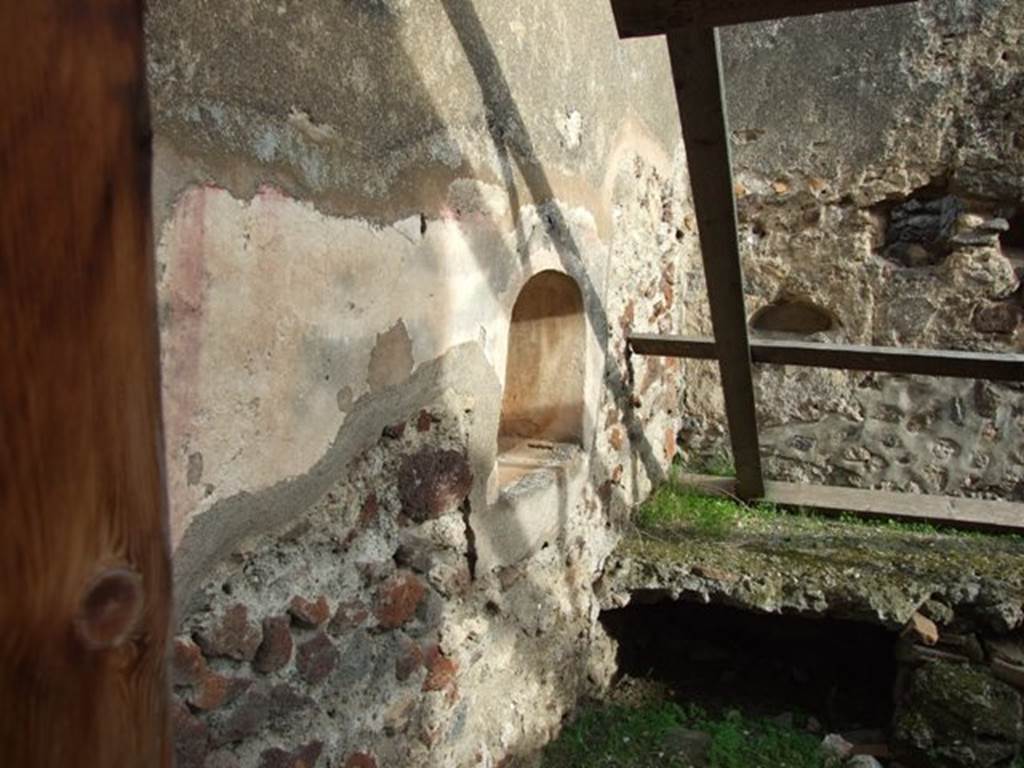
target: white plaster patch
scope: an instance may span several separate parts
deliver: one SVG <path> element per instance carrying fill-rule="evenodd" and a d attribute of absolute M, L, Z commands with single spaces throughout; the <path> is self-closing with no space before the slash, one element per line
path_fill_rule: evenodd
<path fill-rule="evenodd" d="M 583 119 L 581 114 L 574 109 L 558 115 L 555 122 L 556 128 L 562 140 L 563 146 L 570 151 L 578 148 L 581 144 L 583 128 Z"/>
<path fill-rule="evenodd" d="M 312 207 L 266 187 L 250 202 L 235 199 L 226 190 L 196 186 L 181 196 L 162 233 L 158 254 L 163 270 L 159 288 L 167 319 L 162 330 L 169 475 L 175 540 L 179 540 L 188 518 L 241 491 L 255 492 L 306 472 L 328 449 L 344 417 L 339 410 L 339 392 L 347 403 L 366 393 L 370 355 L 377 338 L 401 320 L 410 331 L 414 364 L 436 358 L 455 345 L 478 338 L 481 325 L 499 337 L 504 304 L 489 285 L 480 264 L 507 256 L 502 248 L 489 254 L 473 250 L 459 228 L 432 227 L 430 242 L 408 237 L 413 221 L 379 231 L 364 221 L 326 217 Z M 187 456 L 203 453 L 203 484 L 188 486 Z"/>

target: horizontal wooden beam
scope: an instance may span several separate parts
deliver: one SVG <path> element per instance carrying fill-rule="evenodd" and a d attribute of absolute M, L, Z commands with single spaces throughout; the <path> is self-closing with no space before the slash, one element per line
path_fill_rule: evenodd
<path fill-rule="evenodd" d="M 753 363 L 798 366 L 977 379 L 1012 381 L 1024 381 L 1024 355 L 1017 354 L 915 349 L 753 339 L 749 342 Z M 630 348 L 635 354 L 655 356 L 715 360 L 718 356 L 715 341 L 709 338 L 636 334 L 629 337 Z"/>
<path fill-rule="evenodd" d="M 1024 504 L 1011 502 L 828 486 L 817 486 L 785 482 L 767 481 L 765 485 L 765 493 L 761 500 L 787 507 L 809 508 L 826 513 L 840 514 L 848 513 L 867 518 L 893 519 L 983 531 L 1024 533 Z M 684 475 L 679 482 L 709 493 L 735 496 L 735 479 L 703 475 Z"/>
<path fill-rule="evenodd" d="M 713 27 L 807 15 L 916 2 L 918 0 L 611 0 L 620 37 L 625 38 L 664 34 L 673 29 L 688 27 Z"/>

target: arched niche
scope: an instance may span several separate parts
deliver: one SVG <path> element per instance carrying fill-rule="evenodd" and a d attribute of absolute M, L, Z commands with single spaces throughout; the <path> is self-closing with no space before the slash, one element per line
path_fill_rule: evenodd
<path fill-rule="evenodd" d="M 585 367 L 585 325 L 582 296 L 578 285 L 571 277 L 556 271 L 543 271 L 532 277 L 523 287 L 513 308 L 509 332 L 505 383 L 499 431 L 499 447 L 503 452 L 533 443 L 582 444 L 583 428 Z"/>
<path fill-rule="evenodd" d="M 838 325 L 833 315 L 825 309 L 807 300 L 801 299 L 782 299 L 761 308 L 751 317 L 750 326 L 755 332 L 769 334 L 809 335 L 833 330 Z"/>

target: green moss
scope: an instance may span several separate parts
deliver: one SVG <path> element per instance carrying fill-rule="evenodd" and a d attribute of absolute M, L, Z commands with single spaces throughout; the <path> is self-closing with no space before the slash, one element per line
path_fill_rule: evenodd
<path fill-rule="evenodd" d="M 634 520 L 641 528 L 654 529 L 681 524 L 688 526 L 696 534 L 713 537 L 721 537 L 733 530 L 743 519 L 759 514 L 772 514 L 775 509 L 768 505 L 748 507 L 727 497 L 708 495 L 687 487 L 671 482 L 662 486 L 639 508 Z"/>
<path fill-rule="evenodd" d="M 617 705 L 596 705 L 583 709 L 557 739 L 544 750 L 541 768 L 653 768 L 657 766 L 682 767 L 684 763 L 667 754 L 666 739 L 672 729 L 680 726 L 685 718 L 682 709 L 670 702 L 648 703 L 636 708 Z"/>
<path fill-rule="evenodd" d="M 633 529 L 620 545 L 618 555 L 629 563 L 617 588 L 647 588 L 653 584 L 690 590 L 705 589 L 728 597 L 731 602 L 757 609 L 776 610 L 788 602 L 797 609 L 808 600 L 842 606 L 858 614 L 896 624 L 904 621 L 929 598 L 986 592 L 986 606 L 981 607 L 997 625 L 999 606 L 1019 606 L 1024 600 L 1024 541 L 1020 537 L 965 534 L 917 524 L 872 522 L 850 517 L 825 517 L 802 510 L 791 512 L 768 505 L 747 506 L 731 498 L 708 495 L 671 481 L 660 488 L 635 512 Z M 794 595 L 811 595 L 800 605 L 793 603 Z"/>
<path fill-rule="evenodd" d="M 706 734 L 707 746 L 706 759 L 711 768 L 821 768 L 823 764 L 818 739 L 804 732 L 766 720 L 746 718 L 735 710 L 716 717 L 695 706 L 682 707 L 672 702 L 647 702 L 637 707 L 605 704 L 588 707 L 582 710 L 556 741 L 546 747 L 541 768 L 652 768 L 659 766 L 682 768 L 692 763 L 678 743 L 680 734 Z"/>
<path fill-rule="evenodd" d="M 1022 735 L 1020 721 L 1022 714 L 1020 697 L 1013 688 L 993 677 L 987 668 L 966 664 L 939 664 L 927 665 L 915 671 L 910 686 L 911 706 L 907 716 L 918 715 L 944 737 L 958 736 L 967 742 L 975 734 L 982 734 L 986 737 L 1003 739 L 1008 743 L 1015 743 Z"/>
<path fill-rule="evenodd" d="M 990 534 L 933 525 L 928 523 L 889 519 L 868 518 L 849 513 L 829 516 L 805 507 L 785 509 L 769 503 L 746 504 L 739 500 L 725 495 L 710 494 L 682 483 L 682 469 L 673 468 L 668 481 L 661 486 L 638 508 L 634 520 L 640 527 L 652 528 L 677 523 L 689 524 L 697 531 L 717 535 L 728 532 L 742 521 L 773 516 L 800 520 L 806 525 L 818 524 L 826 528 L 838 525 L 848 528 L 864 528 L 872 530 L 933 536 L 939 535 L 987 539 L 997 538 Z M 1024 537 L 1013 534 L 1002 534 L 998 538 L 1024 544 Z"/>

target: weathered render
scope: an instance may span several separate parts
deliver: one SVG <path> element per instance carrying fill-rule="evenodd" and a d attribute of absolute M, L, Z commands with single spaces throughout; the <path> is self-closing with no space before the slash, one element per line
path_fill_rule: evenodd
<path fill-rule="evenodd" d="M 707 330 L 697 239 L 664 41 L 618 41 L 608 4 L 581 0 L 510 3 L 493 0 L 225 0 L 215 3 L 151 0 L 147 33 L 155 150 L 154 187 L 169 481 L 178 611 L 174 661 L 178 760 L 183 768 L 498 766 L 545 743 L 585 690 L 602 685 L 612 665 L 594 589 L 628 510 L 662 480 L 680 444 L 691 458 L 716 454 L 722 444 L 721 399 L 711 365 L 626 356 L 627 333 Z M 910 8 L 755 26 L 725 34 L 751 316 L 763 332 L 811 329 L 817 338 L 1007 349 L 1020 344 L 1020 304 L 1015 263 L 1022 185 L 1020 3 L 938 0 Z M 779 475 L 916 489 L 1020 494 L 1023 416 L 1015 387 L 767 371 L 758 380 L 769 460 Z"/>
<path fill-rule="evenodd" d="M 738 27 L 723 34 L 749 311 L 755 333 L 792 333 L 811 340 L 939 348 L 1021 351 L 1023 309 L 1020 288 L 1024 199 L 1024 68 L 1021 57 L 1024 8 L 1019 2 L 938 0 L 905 7 Z M 776 478 L 925 492 L 1024 499 L 1024 407 L 1019 386 L 987 383 L 763 367 L 757 374 L 757 392 L 767 470 Z M 685 369 L 687 418 L 681 440 L 688 457 L 699 462 L 721 453 L 725 444 L 717 378 L 710 363 L 689 363 Z M 708 332 L 699 266 L 692 263 L 686 285 L 687 315 L 683 332 Z"/>
<path fill-rule="evenodd" d="M 623 353 L 625 333 L 642 324 L 672 330 L 682 321 L 678 271 L 697 242 L 682 226 L 688 190 L 665 51 L 657 40 L 619 44 L 609 8 L 593 3 L 364 0 L 349 3 L 232 0 L 209 5 L 159 0 L 150 3 L 148 42 L 156 153 L 155 188 L 169 474 L 180 630 L 175 645 L 178 749 L 181 766 L 488 766 L 544 743 L 584 690 L 608 671 L 595 655 L 597 604 L 590 587 L 615 540 L 615 523 L 659 481 L 676 451 L 679 372 L 654 360 L 634 371 Z"/>

